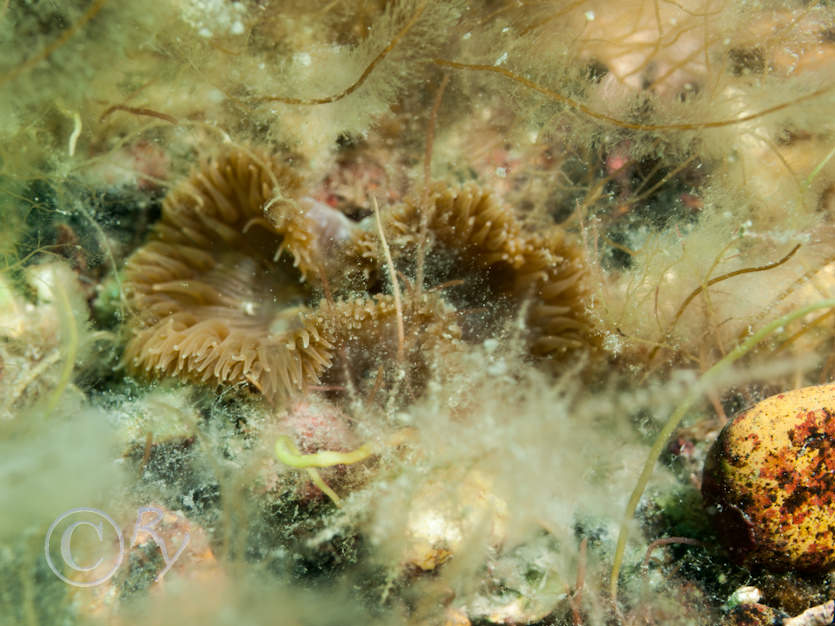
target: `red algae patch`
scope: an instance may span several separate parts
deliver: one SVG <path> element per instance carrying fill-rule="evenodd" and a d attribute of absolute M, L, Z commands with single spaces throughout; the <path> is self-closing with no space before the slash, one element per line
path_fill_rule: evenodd
<path fill-rule="evenodd" d="M 778 571 L 791 570 L 811 572 L 827 571 L 835 565 L 835 408 L 835 383 L 798 389 L 772 396 L 736 416 L 722 431 L 710 451 L 704 469 L 702 492 L 705 504 L 720 537 L 736 562 Z"/>

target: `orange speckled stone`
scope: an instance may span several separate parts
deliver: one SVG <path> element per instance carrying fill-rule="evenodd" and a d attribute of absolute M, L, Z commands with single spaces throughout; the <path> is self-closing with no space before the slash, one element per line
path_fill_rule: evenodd
<path fill-rule="evenodd" d="M 710 451 L 704 469 L 702 492 L 705 505 L 723 542 L 737 562 L 778 571 L 791 570 L 813 572 L 829 570 L 835 566 L 835 383 L 793 390 L 770 397 L 738 415 L 725 426 Z"/>

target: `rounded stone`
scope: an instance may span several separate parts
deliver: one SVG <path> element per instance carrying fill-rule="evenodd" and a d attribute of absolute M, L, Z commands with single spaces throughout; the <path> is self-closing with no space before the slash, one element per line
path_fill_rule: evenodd
<path fill-rule="evenodd" d="M 702 493 L 707 512 L 713 520 L 717 533 L 735 561 L 748 566 L 759 566 L 774 571 L 823 572 L 835 567 L 835 383 L 798 389 L 772 396 L 739 414 L 725 426 L 708 454 L 703 474 Z"/>

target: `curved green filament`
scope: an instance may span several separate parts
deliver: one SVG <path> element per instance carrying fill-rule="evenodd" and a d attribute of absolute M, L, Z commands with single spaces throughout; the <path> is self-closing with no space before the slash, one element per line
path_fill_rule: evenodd
<path fill-rule="evenodd" d="M 835 146 L 829 152 L 816 166 L 808 176 L 805 180 L 803 184 L 806 189 L 810 187 L 812 182 L 823 169 L 832 157 L 835 156 Z"/>
<path fill-rule="evenodd" d="M 341 507 L 341 499 L 324 481 L 316 468 L 308 467 L 306 471 L 314 485 L 324 493 L 333 501 L 336 506 Z"/>
<path fill-rule="evenodd" d="M 362 461 L 375 453 L 369 444 L 365 444 L 353 451 L 343 452 L 323 450 L 312 454 L 301 454 L 289 436 L 284 435 L 278 438 L 275 445 L 275 453 L 278 460 L 285 464 L 298 469 L 312 468 L 322 468 L 342 464 L 348 465 Z"/>
<path fill-rule="evenodd" d="M 275 455 L 280 462 L 297 469 L 305 469 L 313 483 L 333 501 L 337 506 L 341 506 L 341 498 L 324 482 L 316 468 L 322 468 L 343 464 L 348 465 L 362 461 L 375 453 L 369 444 L 365 444 L 350 452 L 343 452 L 323 450 L 312 454 L 302 454 L 295 445 L 289 436 L 283 435 L 278 438 L 275 445 Z"/>

